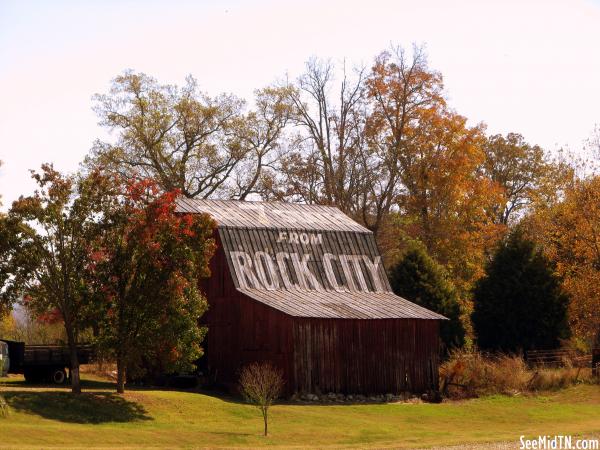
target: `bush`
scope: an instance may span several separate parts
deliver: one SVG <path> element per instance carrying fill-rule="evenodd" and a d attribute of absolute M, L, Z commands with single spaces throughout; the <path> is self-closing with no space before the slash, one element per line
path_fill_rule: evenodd
<path fill-rule="evenodd" d="M 564 388 L 578 383 L 593 382 L 590 368 L 576 368 L 569 366 L 558 368 L 543 368 L 529 369 L 520 355 L 485 354 L 475 350 L 456 350 L 451 353 L 449 358 L 440 368 L 440 385 L 444 395 L 451 398 L 465 398 L 496 394 L 515 395 L 519 393 L 550 390 Z"/>
<path fill-rule="evenodd" d="M 498 393 L 511 395 L 524 390 L 530 377 L 522 357 L 505 355 L 495 356 L 485 355 L 477 351 L 469 350 L 457 350 L 452 352 L 449 359 L 440 368 L 441 385 L 445 395 L 452 397 L 471 397 Z"/>
<path fill-rule="evenodd" d="M 593 382 L 591 375 L 591 369 L 576 368 L 567 366 L 562 368 L 542 368 L 534 372 L 528 386 L 531 391 L 541 391 L 561 389 L 578 383 L 587 382 Z"/>
<path fill-rule="evenodd" d="M 240 378 L 240 386 L 242 393 L 248 402 L 259 408 L 262 414 L 264 422 L 264 435 L 267 436 L 268 430 L 268 411 L 272 403 L 281 395 L 284 383 L 281 369 L 275 368 L 271 363 L 266 362 L 262 363 L 253 363 L 243 368 Z"/>

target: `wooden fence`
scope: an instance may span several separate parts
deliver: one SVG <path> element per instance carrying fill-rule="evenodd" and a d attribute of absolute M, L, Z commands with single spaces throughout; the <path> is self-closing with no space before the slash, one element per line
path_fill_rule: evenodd
<path fill-rule="evenodd" d="M 537 367 L 541 366 L 546 367 L 561 367 L 570 365 L 574 367 L 592 367 L 592 354 L 582 355 L 574 351 L 566 349 L 562 349 L 558 350 L 531 350 L 526 352 L 525 359 L 528 365 Z"/>

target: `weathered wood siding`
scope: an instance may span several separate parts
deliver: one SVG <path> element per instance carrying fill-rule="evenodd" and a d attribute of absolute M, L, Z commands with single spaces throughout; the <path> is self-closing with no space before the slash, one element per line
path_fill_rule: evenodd
<path fill-rule="evenodd" d="M 234 285 L 241 292 L 288 315 L 298 317 L 364 319 L 413 318 L 437 320 L 443 317 L 392 293 L 372 232 L 336 231 L 305 232 L 292 229 L 262 229 L 221 227 L 218 231 Z"/>
<path fill-rule="evenodd" d="M 331 319 L 295 319 L 293 327 L 294 340 L 293 390 L 301 392 L 334 392 L 367 394 L 376 393 L 423 392 L 432 388 L 437 388 L 437 379 L 439 360 L 438 321 L 415 319 L 346 320 Z"/>
<path fill-rule="evenodd" d="M 228 387 L 234 387 L 239 377 L 239 372 L 244 365 L 257 361 L 270 361 L 282 369 L 286 380 L 292 378 L 292 355 L 293 351 L 292 334 L 292 318 L 255 300 L 250 299 L 236 289 L 230 274 L 218 233 L 215 236 L 218 248 L 210 263 L 211 277 L 201 280 L 201 286 L 208 299 L 209 310 L 201 319 L 202 323 L 208 326 L 208 333 L 205 339 L 205 365 L 218 382 Z"/>
<path fill-rule="evenodd" d="M 319 288 L 328 291 L 335 291 L 332 281 L 346 292 L 389 292 L 391 289 L 376 246 L 373 234 L 350 231 L 331 231 L 309 232 L 299 231 L 291 228 L 269 229 L 233 228 L 223 227 L 218 230 L 224 245 L 229 266 L 235 274 L 236 265 L 232 259 L 232 253 L 238 250 L 251 258 L 258 253 L 274 258 L 276 254 L 296 255 L 301 259 L 305 254 L 308 258 L 307 266 L 318 282 Z M 289 283 L 299 286 L 301 282 L 298 276 L 298 271 L 290 259 L 286 258 L 282 267 L 273 259 L 274 276 L 271 280 L 275 290 L 288 290 L 281 275 L 289 274 Z M 260 278 L 255 277 L 260 285 L 254 285 L 251 281 L 237 273 L 233 280 L 237 288 L 246 287 L 258 289 L 267 289 L 259 282 Z M 328 261 L 333 276 L 331 280 L 326 276 L 325 254 L 331 255 L 332 259 Z M 371 263 L 376 262 L 376 281 L 366 264 L 365 258 Z M 357 257 L 356 266 L 348 261 L 344 270 L 341 259 Z M 304 290 L 316 290 L 313 286 L 298 287 Z M 253 273 L 256 273 L 257 259 L 253 259 Z M 352 281 L 348 282 L 348 274 L 352 274 Z M 264 266 L 263 271 L 268 272 L 268 267 Z M 364 287 L 361 287 L 361 280 L 364 280 Z"/>

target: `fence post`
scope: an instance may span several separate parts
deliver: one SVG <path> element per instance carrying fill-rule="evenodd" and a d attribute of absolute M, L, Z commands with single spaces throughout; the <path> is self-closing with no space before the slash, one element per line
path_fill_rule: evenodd
<path fill-rule="evenodd" d="M 592 350 L 592 372 L 593 376 L 600 377 L 600 348 L 597 348 Z"/>

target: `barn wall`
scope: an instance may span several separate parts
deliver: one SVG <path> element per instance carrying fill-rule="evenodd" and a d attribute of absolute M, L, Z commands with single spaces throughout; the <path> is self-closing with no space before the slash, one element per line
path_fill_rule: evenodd
<path fill-rule="evenodd" d="M 302 392 L 334 392 L 367 394 L 376 393 L 423 392 L 437 385 L 439 358 L 438 320 L 408 319 L 351 320 L 335 319 L 296 319 L 293 327 L 294 343 L 294 371 L 292 383 L 295 391 Z"/>
<path fill-rule="evenodd" d="M 219 239 L 217 234 L 218 249 L 210 263 L 211 277 L 200 282 L 208 300 L 209 310 L 202 318 L 202 323 L 208 326 L 208 332 L 205 342 L 205 364 L 212 375 L 216 377 L 217 382 L 230 387 L 237 383 L 240 369 L 246 364 L 257 361 L 270 361 L 282 369 L 286 380 L 292 378 L 292 356 L 293 352 L 292 335 L 292 318 L 249 298 L 237 291 L 233 283 Z"/>

